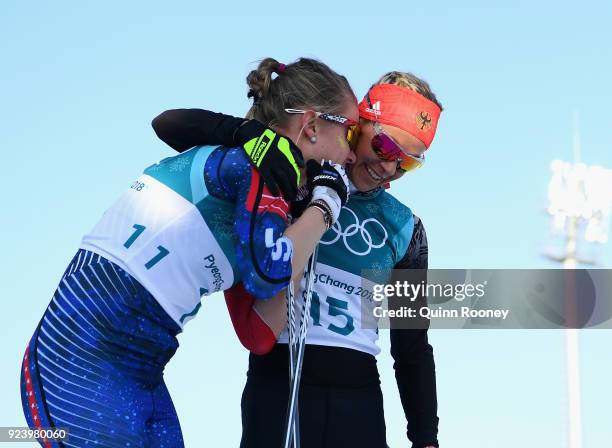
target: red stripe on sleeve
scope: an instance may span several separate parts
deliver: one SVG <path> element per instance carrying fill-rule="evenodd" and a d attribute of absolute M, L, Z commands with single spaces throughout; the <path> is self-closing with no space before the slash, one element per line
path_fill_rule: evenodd
<path fill-rule="evenodd" d="M 28 400 L 29 410 L 36 429 L 42 429 L 42 425 L 40 419 L 32 382 L 32 378 L 29 365 L 29 357 L 30 345 L 28 344 L 25 354 L 23 362 L 23 371 L 26 384 L 26 392 Z M 42 441 L 44 448 L 51 448 L 51 444 L 48 439 L 44 438 L 43 437 Z"/>

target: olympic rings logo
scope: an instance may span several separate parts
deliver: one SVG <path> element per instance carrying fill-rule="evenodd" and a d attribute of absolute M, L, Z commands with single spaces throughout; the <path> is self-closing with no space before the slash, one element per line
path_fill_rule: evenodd
<path fill-rule="evenodd" d="M 335 236 L 331 240 L 327 241 L 321 240 L 319 244 L 329 245 L 333 244 L 342 237 L 345 246 L 352 254 L 360 256 L 367 255 L 374 249 L 382 248 L 388 239 L 388 234 L 384 226 L 377 220 L 373 218 L 366 219 L 360 223 L 356 214 L 350 209 L 344 206 L 343 210 L 352 214 L 355 222 L 347 226 L 345 230 L 343 230 L 339 218 L 329 230 L 335 232 Z M 366 225 L 371 222 L 380 227 L 384 233 L 384 236 L 380 242 L 374 243 L 372 236 L 366 227 Z M 360 235 L 364 243 L 367 247 L 364 251 L 359 251 L 352 248 L 349 243 L 348 238 L 358 234 Z"/>

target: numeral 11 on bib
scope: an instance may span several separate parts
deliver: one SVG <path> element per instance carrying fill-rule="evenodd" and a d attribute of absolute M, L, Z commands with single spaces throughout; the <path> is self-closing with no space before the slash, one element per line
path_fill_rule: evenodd
<path fill-rule="evenodd" d="M 156 249 L 160 252 L 155 255 L 152 259 L 145 263 L 145 268 L 150 269 L 171 252 L 163 246 L 159 245 Z M 139 236 L 146 230 L 146 226 L 138 224 L 134 224 L 133 227 L 135 230 L 129 238 L 125 241 L 124 246 L 127 250 L 131 247 Z"/>

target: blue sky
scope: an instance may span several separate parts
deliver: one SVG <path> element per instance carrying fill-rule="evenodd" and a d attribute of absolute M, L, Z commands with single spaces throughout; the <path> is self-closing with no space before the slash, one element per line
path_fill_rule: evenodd
<path fill-rule="evenodd" d="M 7 0 L 0 15 L 0 155 L 4 209 L 0 242 L 3 248 L 1 293 L 6 309 L 0 316 L 0 396 L 0 426 L 23 424 L 18 393 L 18 372 L 22 352 L 80 238 L 146 165 L 170 154 L 150 129 L 150 120 L 163 110 L 176 107 L 204 107 L 240 115 L 248 109 L 245 77 L 256 61 L 269 55 L 287 63 L 300 56 L 318 57 L 349 78 L 358 97 L 387 70 L 409 70 L 429 81 L 445 109 L 425 167 L 398 182 L 391 191 L 423 218 L 430 243 L 431 268 L 510 268 L 553 267 L 541 256 L 547 233 L 546 192 L 552 158 L 572 159 L 572 119 L 579 112 L 584 162 L 612 168 L 612 120 L 607 107 L 612 97 L 611 8 L 607 2 L 526 1 L 500 2 L 381 2 L 369 4 L 312 1 L 300 5 L 277 1 L 261 3 L 149 2 L 110 2 L 43 1 L 36 4 Z M 437 356 L 441 443 L 455 447 L 566 446 L 566 401 L 563 333 L 554 331 L 436 331 L 430 336 Z M 188 446 L 236 446 L 240 432 L 240 397 L 248 358 L 235 339 L 219 296 L 211 296 L 180 338 L 182 347 L 167 368 L 166 378 L 181 419 Z M 611 333 L 585 330 L 581 336 L 584 447 L 606 446 L 612 435 L 608 420 Z M 404 419 L 393 380 L 387 333 L 382 336 L 379 365 L 383 375 L 389 446 L 405 446 Z M 599 249 L 604 266 L 612 267 L 611 244 Z"/>

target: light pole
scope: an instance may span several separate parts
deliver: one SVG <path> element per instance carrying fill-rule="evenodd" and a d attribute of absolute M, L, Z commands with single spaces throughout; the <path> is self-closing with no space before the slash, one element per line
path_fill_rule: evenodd
<path fill-rule="evenodd" d="M 565 247 L 561 254 L 547 254 L 549 258 L 562 263 L 563 269 L 575 269 L 578 263 L 595 264 L 594 260 L 581 259 L 578 254 L 578 244 L 581 239 L 589 243 L 605 244 L 608 240 L 608 228 L 612 198 L 612 171 L 598 166 L 588 166 L 580 162 L 580 140 L 576 130 L 574 136 L 574 149 L 575 163 L 554 160 L 551 164 L 552 175 L 549 183 L 548 194 L 549 202 L 548 211 L 553 221 L 553 232 L 559 233 L 565 236 Z M 568 397 L 569 448 L 582 448 L 582 434 L 580 384 L 579 345 L 578 330 L 574 328 L 565 329 Z"/>

